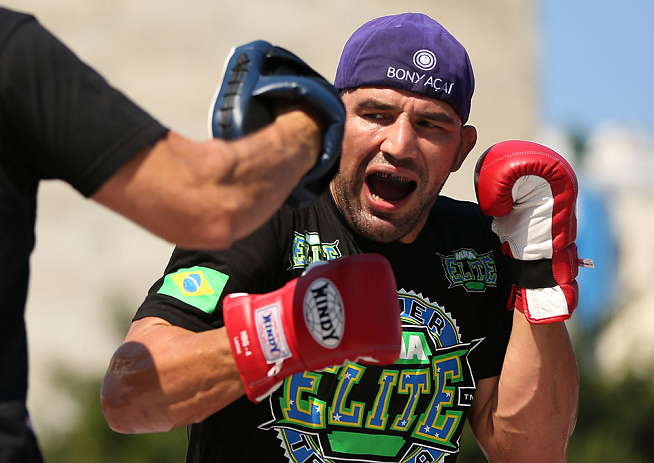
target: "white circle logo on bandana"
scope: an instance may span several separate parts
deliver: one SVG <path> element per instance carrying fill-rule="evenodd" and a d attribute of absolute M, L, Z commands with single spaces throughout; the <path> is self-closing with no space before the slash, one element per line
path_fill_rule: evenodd
<path fill-rule="evenodd" d="M 427 71 L 431 70 L 435 67 L 436 63 L 436 57 L 432 51 L 425 49 L 421 49 L 416 52 L 413 57 L 413 62 L 415 66 L 422 70 Z"/>

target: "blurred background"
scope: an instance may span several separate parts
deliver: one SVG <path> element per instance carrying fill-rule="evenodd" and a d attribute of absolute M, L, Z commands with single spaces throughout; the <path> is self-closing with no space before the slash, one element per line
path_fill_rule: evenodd
<path fill-rule="evenodd" d="M 650 22 L 654 12 L 652 0 L 623 0 L 618 4 L 604 0 L 404 0 L 334 0 L 327 2 L 281 0 L 164 2 L 152 0 L 4 0 L 4 6 L 31 13 L 107 79 L 168 126 L 193 139 L 207 138 L 207 111 L 230 48 L 259 38 L 292 50 L 331 81 L 343 44 L 357 27 L 376 16 L 409 11 L 426 13 L 446 26 L 468 49 L 477 79 L 469 124 L 477 126 L 480 141 L 461 170 L 452 176 L 443 194 L 474 201 L 472 173 L 478 156 L 492 144 L 505 139 L 531 139 L 559 151 L 575 166 L 580 182 L 578 245 L 581 257 L 593 258 L 596 269 L 580 269 L 580 305 L 568 325 L 576 348 L 582 376 L 579 421 L 570 445 L 569 462 L 625 461 L 654 463 L 654 340 L 654 272 L 651 260 L 654 256 L 654 114 L 651 110 L 654 36 Z M 84 199 L 68 186 L 56 181 L 43 183 L 40 189 L 36 248 L 32 258 L 32 276 L 26 313 L 30 354 L 30 388 L 28 404 L 48 462 L 181 462 L 185 452 L 184 429 L 165 434 L 126 436 L 111 432 L 105 424 L 99 405 L 99 386 L 110 357 L 125 335 L 133 314 L 152 283 L 161 275 L 173 246 L 154 237 L 102 207 Z M 485 462 L 467 429 L 460 462 Z"/>

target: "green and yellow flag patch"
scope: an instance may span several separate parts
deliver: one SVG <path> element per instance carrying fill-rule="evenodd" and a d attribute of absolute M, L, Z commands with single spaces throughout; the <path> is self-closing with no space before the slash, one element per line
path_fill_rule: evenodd
<path fill-rule="evenodd" d="M 181 269 L 174 273 L 165 276 L 163 284 L 157 292 L 174 298 L 199 309 L 208 314 L 213 313 L 224 288 L 229 277 L 221 272 L 206 267 L 194 266 L 195 267 Z"/>

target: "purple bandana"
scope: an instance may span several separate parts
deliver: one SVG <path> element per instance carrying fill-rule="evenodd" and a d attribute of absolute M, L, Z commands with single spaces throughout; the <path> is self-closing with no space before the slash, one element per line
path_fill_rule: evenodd
<path fill-rule="evenodd" d="M 466 50 L 443 26 L 424 14 L 406 13 L 400 15 L 381 17 L 368 22 L 355 31 L 345 45 L 337 70 L 334 85 L 339 90 L 364 86 L 376 86 L 397 88 L 413 92 L 446 102 L 457 112 L 464 124 L 468 120 L 472 95 L 474 90 L 474 77 L 472 67 Z"/>

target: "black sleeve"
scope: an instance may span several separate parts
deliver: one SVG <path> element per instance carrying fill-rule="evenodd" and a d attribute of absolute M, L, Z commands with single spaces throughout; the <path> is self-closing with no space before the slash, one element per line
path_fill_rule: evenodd
<path fill-rule="evenodd" d="M 266 293 L 282 287 L 291 277 L 283 256 L 289 252 L 281 247 L 278 228 L 284 220 L 279 221 L 279 213 L 263 227 L 251 235 L 233 244 L 227 251 L 200 251 L 175 248 L 164 274 L 150 289 L 146 298 L 135 315 L 134 320 L 152 316 L 164 319 L 172 324 L 197 332 L 224 326 L 222 315 L 222 300 L 227 294 L 239 292 L 254 294 Z"/>
<path fill-rule="evenodd" d="M 3 10 L 0 19 L 5 26 L 7 18 L 14 19 L 12 29 L 0 35 L 0 112 L 3 125 L 0 129 L 10 134 L 16 145 L 13 150 L 21 155 L 22 175 L 45 179 L 56 178 L 68 182 L 85 196 L 90 196 L 127 161 L 146 146 L 154 143 L 167 132 L 165 128 L 121 93 L 112 87 L 96 72 L 77 58 L 75 54 L 30 16 L 20 15 L 22 20 L 17 22 L 8 10 Z M 33 179 L 15 179 L 19 182 Z"/>

